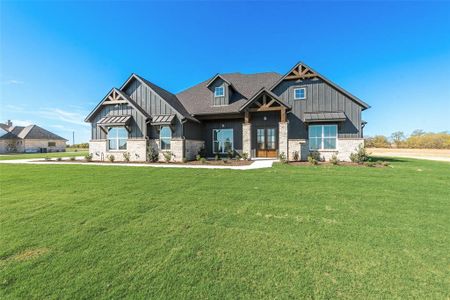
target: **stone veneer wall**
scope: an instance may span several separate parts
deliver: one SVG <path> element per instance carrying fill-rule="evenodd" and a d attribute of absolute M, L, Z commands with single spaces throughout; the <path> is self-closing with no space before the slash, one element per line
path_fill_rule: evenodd
<path fill-rule="evenodd" d="M 296 152 L 297 151 L 299 156 L 299 160 L 306 160 L 309 152 L 308 149 L 307 145 L 307 141 L 304 139 L 289 139 L 288 142 L 288 147 L 289 151 L 288 160 L 293 161 L 294 161 L 294 152 Z"/>
<path fill-rule="evenodd" d="M 288 143 L 288 123 L 286 122 L 280 122 L 279 125 L 278 136 L 279 134 L 278 151 L 278 152 L 280 156 L 283 152 L 287 158 L 289 154 Z"/>
<path fill-rule="evenodd" d="M 107 161 L 109 155 L 114 155 L 116 161 L 124 161 L 123 153 L 129 152 L 130 156 L 130 161 L 138 162 L 142 162 L 146 161 L 146 147 L 147 143 L 145 139 L 127 139 L 127 150 L 113 151 L 107 150 L 107 140 L 97 140 L 89 142 L 89 153 L 93 155 L 93 160 L 100 161 Z"/>
<path fill-rule="evenodd" d="M 172 160 L 173 161 L 181 162 L 183 160 L 184 148 L 184 140 L 182 139 L 172 139 L 171 142 L 171 149 L 169 150 L 161 150 L 160 147 L 160 140 L 158 139 L 151 139 L 150 141 L 149 139 L 149 144 L 152 148 L 157 150 L 159 154 L 159 161 L 165 161 L 164 152 L 168 152 L 168 151 L 172 152 L 173 155 Z"/>
<path fill-rule="evenodd" d="M 242 151 L 243 153 L 247 153 L 249 157 L 250 158 L 252 154 L 251 147 L 251 124 L 249 124 L 243 123 L 242 126 L 243 126 L 242 133 L 243 141 L 242 145 L 243 149 Z"/>
<path fill-rule="evenodd" d="M 41 149 L 39 148 L 43 148 L 47 149 L 47 152 L 62 152 L 66 150 L 66 142 L 64 141 L 59 140 L 35 139 L 24 139 L 26 140 L 22 140 L 23 147 L 20 152 L 26 151 L 24 152 L 31 151 L 37 151 Z M 55 146 L 48 146 L 49 141 L 50 142 L 55 142 Z M 18 150 L 19 152 L 19 148 L 18 146 Z"/>
<path fill-rule="evenodd" d="M 192 160 L 196 159 L 197 154 L 199 153 L 200 149 L 205 147 L 205 142 L 200 140 L 185 140 L 185 156 L 187 160 Z"/>
<path fill-rule="evenodd" d="M 364 140 L 359 138 L 357 139 L 350 139 L 338 138 L 337 145 L 337 150 L 331 150 L 319 151 L 321 157 L 328 161 L 335 153 L 340 161 L 350 161 L 350 154 L 356 152 L 359 145 L 364 145 Z M 293 155 L 291 154 L 295 151 L 300 151 L 300 157 L 302 161 L 306 161 L 309 154 L 309 145 L 308 140 L 289 140 L 289 151 L 290 153 L 289 160 L 293 160 Z"/>

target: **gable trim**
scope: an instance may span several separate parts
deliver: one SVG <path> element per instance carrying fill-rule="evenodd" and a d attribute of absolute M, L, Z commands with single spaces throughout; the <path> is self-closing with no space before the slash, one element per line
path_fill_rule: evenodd
<path fill-rule="evenodd" d="M 291 107 L 287 104 L 282 101 L 274 94 L 270 91 L 263 87 L 259 91 L 255 93 L 255 95 L 250 98 L 239 110 L 241 112 L 244 110 L 261 96 L 261 95 L 266 94 L 274 100 L 271 101 L 274 101 L 280 105 L 281 106 L 285 107 L 286 109 L 290 109 Z"/>
<path fill-rule="evenodd" d="M 289 80 L 302 79 L 297 77 L 304 76 L 301 78 L 307 79 L 316 77 L 321 79 L 328 84 L 358 104 L 363 107 L 363 110 L 370 108 L 370 105 L 369 105 L 357 97 L 353 95 L 338 85 L 316 71 L 304 63 L 303 62 L 299 62 L 293 67 L 282 77 L 270 88 L 270 91 L 273 91 L 279 84 L 285 80 Z M 304 67 L 304 70 L 308 70 L 311 72 L 306 72 L 303 74 L 298 71 L 300 67 Z M 289 77 L 291 73 L 298 74 L 295 78 L 293 77 Z"/>

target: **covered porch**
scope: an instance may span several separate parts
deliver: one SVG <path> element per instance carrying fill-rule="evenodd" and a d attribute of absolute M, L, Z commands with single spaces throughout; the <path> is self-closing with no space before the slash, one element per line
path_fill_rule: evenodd
<path fill-rule="evenodd" d="M 279 99 L 276 95 L 265 89 L 262 89 L 240 109 L 244 114 L 244 120 L 242 132 L 243 145 L 243 152 L 248 153 L 251 158 L 276 158 L 283 154 L 287 156 L 288 148 L 288 138 L 287 113 L 290 107 Z"/>

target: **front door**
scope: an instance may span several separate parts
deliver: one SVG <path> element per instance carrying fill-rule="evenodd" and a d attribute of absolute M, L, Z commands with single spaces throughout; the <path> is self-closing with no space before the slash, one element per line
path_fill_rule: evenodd
<path fill-rule="evenodd" d="M 276 128 L 257 128 L 257 143 L 256 156 L 259 157 L 276 157 L 277 155 L 276 142 Z"/>

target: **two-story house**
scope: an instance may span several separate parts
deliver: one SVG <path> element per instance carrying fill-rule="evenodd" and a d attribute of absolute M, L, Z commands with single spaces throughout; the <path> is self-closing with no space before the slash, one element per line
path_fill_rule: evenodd
<path fill-rule="evenodd" d="M 252 158 L 278 157 L 282 153 L 292 160 L 296 152 L 303 161 L 311 151 L 319 151 L 326 160 L 336 153 L 340 160 L 349 160 L 349 156 L 359 145 L 363 144 L 363 128 L 365 123 L 361 117 L 362 112 L 370 106 L 303 63 L 298 63 L 284 75 L 273 72 L 251 74 L 233 73 L 216 75 L 177 94 L 172 93 L 135 74 L 131 75 L 121 87 L 112 89 L 87 117 L 85 121 L 91 123 L 92 138 L 89 145 L 94 160 L 105 160 L 109 154 L 114 154 L 117 160 L 122 160 L 124 153 L 128 152 L 132 161 L 145 161 L 151 148 L 160 153 L 170 151 L 175 161 L 194 159 L 202 147 L 207 157 L 227 155 L 230 151 L 239 154 L 246 153 Z"/>

